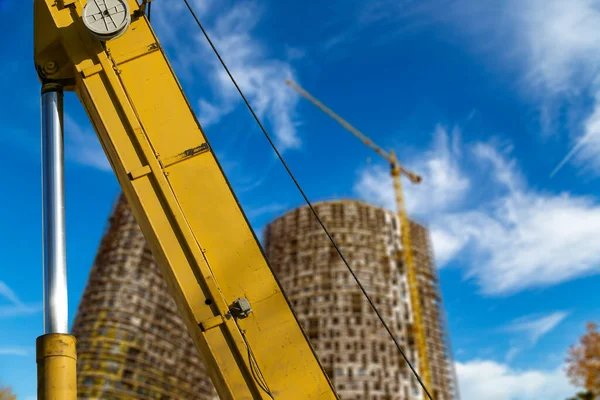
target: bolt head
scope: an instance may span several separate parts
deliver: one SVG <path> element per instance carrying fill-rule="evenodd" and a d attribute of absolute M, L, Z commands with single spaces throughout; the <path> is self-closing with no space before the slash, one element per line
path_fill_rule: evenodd
<path fill-rule="evenodd" d="M 53 61 L 48 61 L 44 66 L 44 72 L 48 74 L 53 74 L 57 72 L 58 70 L 58 65 Z"/>

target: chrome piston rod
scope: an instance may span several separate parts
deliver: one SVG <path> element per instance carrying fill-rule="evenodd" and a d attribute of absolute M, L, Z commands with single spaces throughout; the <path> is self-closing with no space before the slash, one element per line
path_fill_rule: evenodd
<path fill-rule="evenodd" d="M 62 89 L 59 85 L 47 84 L 42 88 L 41 103 L 41 114 L 42 170 L 43 220 L 44 307 L 44 326 L 45 334 L 61 333 L 68 334 L 68 306 L 67 283 L 65 228 L 64 186 L 63 99 Z"/>

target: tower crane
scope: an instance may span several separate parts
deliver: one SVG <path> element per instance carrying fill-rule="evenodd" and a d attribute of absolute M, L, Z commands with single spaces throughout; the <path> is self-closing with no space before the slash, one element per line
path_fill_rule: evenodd
<path fill-rule="evenodd" d="M 412 253 L 412 247 L 409 222 L 406 211 L 402 187 L 401 176 L 406 176 L 412 183 L 417 184 L 423 180 L 420 176 L 401 165 L 394 150 L 386 151 L 349 123 L 319 101 L 296 83 L 288 79 L 285 83 L 295 90 L 302 96 L 335 120 L 383 158 L 389 162 L 393 184 L 397 211 L 400 223 L 404 260 L 406 267 L 409 289 L 414 321 L 414 328 L 421 376 L 426 387 L 432 387 L 432 380 L 427 349 L 427 345 L 423 321 L 422 306 L 418 288 L 418 279 Z"/>

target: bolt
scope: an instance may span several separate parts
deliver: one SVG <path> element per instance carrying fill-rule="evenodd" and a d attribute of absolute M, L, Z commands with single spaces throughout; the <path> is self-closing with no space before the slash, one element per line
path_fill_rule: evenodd
<path fill-rule="evenodd" d="M 58 65 L 53 61 L 48 61 L 44 66 L 44 71 L 45 73 L 50 75 L 56 73 L 58 70 Z"/>

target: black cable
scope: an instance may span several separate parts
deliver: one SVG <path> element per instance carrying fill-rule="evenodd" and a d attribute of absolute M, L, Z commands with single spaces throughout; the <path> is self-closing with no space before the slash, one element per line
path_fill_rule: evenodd
<path fill-rule="evenodd" d="M 427 395 L 430 400 L 434 400 L 417 372 L 405 354 L 402 348 L 368 294 L 331 235 L 318 215 L 312 204 L 301 187 L 258 117 L 237 83 L 212 41 L 187 0 L 183 0 L 194 19 L 217 57 L 251 113 L 279 159 L 299 191 L 315 217 L 356 282 L 384 327 L 392 339 L 400 353 L 417 379 L 420 385 Z"/>
<path fill-rule="evenodd" d="M 248 356 L 250 365 L 250 369 L 253 377 L 256 381 L 258 385 L 263 391 L 267 393 L 272 400 L 274 400 L 274 397 L 258 365 L 256 358 L 253 353 L 244 331 L 240 326 L 234 317 L 234 321 L 238 329 L 241 333 L 244 342 L 248 352 Z"/>
<path fill-rule="evenodd" d="M 151 14 L 151 7 L 152 3 L 151 1 L 147 3 L 147 17 L 149 22 L 150 22 Z"/>

